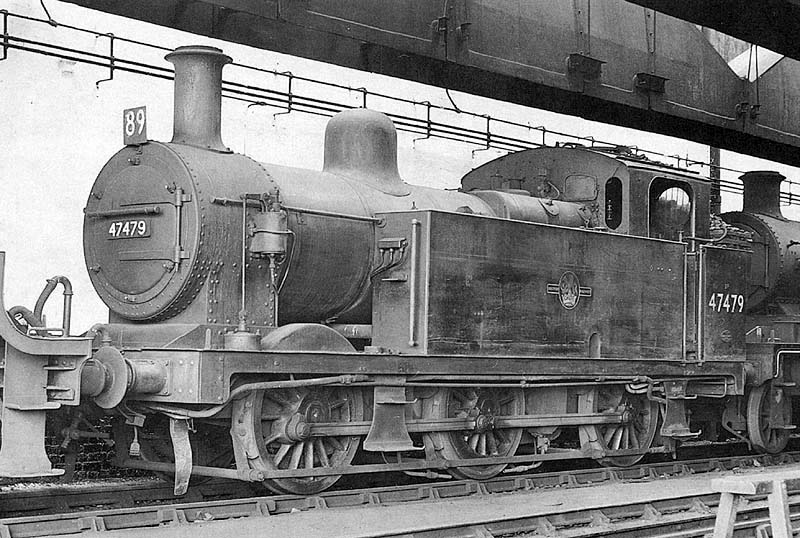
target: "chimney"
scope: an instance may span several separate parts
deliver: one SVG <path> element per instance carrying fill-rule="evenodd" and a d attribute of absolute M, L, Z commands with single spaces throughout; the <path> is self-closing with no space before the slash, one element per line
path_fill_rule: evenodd
<path fill-rule="evenodd" d="M 223 152 L 231 151 L 223 144 L 221 137 L 221 94 L 222 68 L 233 60 L 218 48 L 205 46 L 183 46 L 166 55 L 165 59 L 174 64 L 174 108 L 173 143 L 185 144 Z"/>
<path fill-rule="evenodd" d="M 739 179 L 743 182 L 744 190 L 743 212 L 755 213 L 762 214 L 778 218 L 783 218 L 780 206 L 780 186 L 782 181 L 786 179 L 783 175 L 775 171 L 750 171 L 743 174 Z"/>

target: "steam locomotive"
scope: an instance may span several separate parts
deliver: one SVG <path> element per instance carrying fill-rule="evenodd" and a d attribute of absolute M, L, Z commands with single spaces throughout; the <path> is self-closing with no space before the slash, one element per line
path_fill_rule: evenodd
<path fill-rule="evenodd" d="M 214 47 L 181 47 L 166 57 L 175 65 L 174 138 L 168 143 L 149 141 L 124 147 L 101 169 L 85 207 L 84 238 L 86 265 L 95 289 L 110 310 L 109 319 L 81 336 L 70 336 L 68 299 L 61 331 L 36 325 L 40 310 L 11 309 L 29 321 L 21 332 L 9 316 L 0 316 L 0 335 L 4 340 L 0 477 L 56 475 L 43 446 L 47 413 L 62 407 L 96 406 L 113 415 L 118 464 L 169 474 L 182 494 L 193 477 L 218 476 L 262 483 L 274 491 L 311 494 L 327 489 L 344 474 L 398 471 L 413 473 L 445 472 L 459 478 L 486 479 L 505 471 L 532 468 L 548 460 L 591 458 L 605 465 L 632 465 L 651 452 L 674 453 L 682 442 L 738 440 L 770 454 L 784 450 L 794 425 L 792 405 L 800 372 L 800 281 L 797 277 L 800 224 L 782 217 L 779 205 L 781 175 L 771 172 L 745 173 L 744 210 L 717 217 L 710 212 L 711 183 L 702 176 L 641 158 L 633 153 L 572 147 L 541 148 L 505 155 L 466 174 L 458 192 L 409 185 L 397 173 L 395 127 L 385 115 L 365 109 L 343 111 L 327 123 L 322 172 L 260 163 L 227 149 L 220 137 L 221 73 L 230 58 Z"/>

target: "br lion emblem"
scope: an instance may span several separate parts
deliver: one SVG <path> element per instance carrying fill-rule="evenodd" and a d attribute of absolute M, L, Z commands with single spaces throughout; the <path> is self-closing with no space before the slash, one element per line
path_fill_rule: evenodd
<path fill-rule="evenodd" d="M 592 297 L 592 289 L 589 287 L 581 287 L 579 280 L 576 274 L 570 271 L 567 271 L 562 274 L 557 284 L 547 284 L 547 293 L 557 295 L 561 304 L 565 309 L 570 310 L 576 308 L 579 303 L 581 297 Z"/>

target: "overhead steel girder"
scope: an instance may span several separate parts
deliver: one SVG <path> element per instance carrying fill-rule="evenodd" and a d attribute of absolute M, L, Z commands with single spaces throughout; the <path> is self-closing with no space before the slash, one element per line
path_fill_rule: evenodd
<path fill-rule="evenodd" d="M 694 25 L 624 1 L 442 0 L 438 2 L 354 0 L 331 2 L 320 0 L 68 0 L 76 4 L 229 41 L 448 88 L 617 125 L 666 134 L 790 164 L 800 165 L 800 63 L 784 58 L 756 82 L 742 81 Z"/>
<path fill-rule="evenodd" d="M 795 59 L 800 59 L 800 42 L 797 38 L 798 25 L 800 21 L 800 0 L 706 0 L 702 1 L 690 0 L 629 0 L 633 3 L 656 10 L 683 20 L 714 29 L 747 42 L 761 46 Z"/>

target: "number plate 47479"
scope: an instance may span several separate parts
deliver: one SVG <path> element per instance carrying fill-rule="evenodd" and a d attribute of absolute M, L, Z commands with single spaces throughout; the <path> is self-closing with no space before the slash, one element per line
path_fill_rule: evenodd
<path fill-rule="evenodd" d="M 744 312 L 745 300 L 744 296 L 739 294 L 717 293 L 711 293 L 708 306 L 712 311 L 727 313 L 740 313 Z"/>
<path fill-rule="evenodd" d="M 136 219 L 134 220 L 114 221 L 110 223 L 107 232 L 109 239 L 116 239 L 135 238 L 148 237 L 151 235 L 149 219 Z"/>

